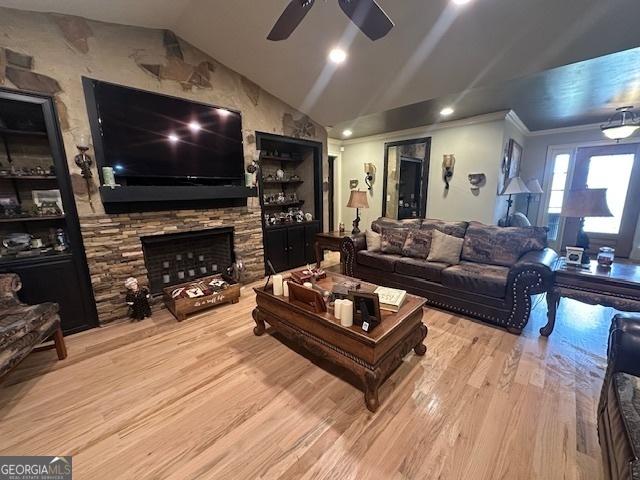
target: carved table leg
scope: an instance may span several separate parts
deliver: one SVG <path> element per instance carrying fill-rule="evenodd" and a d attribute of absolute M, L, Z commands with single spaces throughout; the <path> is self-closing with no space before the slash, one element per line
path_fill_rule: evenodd
<path fill-rule="evenodd" d="M 380 385 L 381 381 L 381 375 L 376 371 L 366 370 L 364 377 L 365 395 L 364 393 L 365 402 L 367 407 L 370 411 L 375 413 L 379 407 L 378 389 Z"/>
<path fill-rule="evenodd" d="M 322 259 L 323 250 L 319 242 L 316 239 L 315 244 L 316 265 L 316 268 L 320 268 Z"/>
<path fill-rule="evenodd" d="M 264 321 L 260 318 L 260 316 L 258 308 L 255 308 L 252 312 L 252 316 L 256 324 L 256 325 L 253 330 L 253 331 L 256 336 L 260 336 L 264 333 L 266 328 L 265 325 Z"/>
<path fill-rule="evenodd" d="M 540 334 L 543 336 L 548 337 L 553 331 L 555 324 L 556 319 L 557 309 L 559 305 L 561 297 L 559 292 L 552 289 L 551 291 L 547 292 L 546 297 L 548 307 L 547 318 L 547 324 L 540 329 Z"/>
<path fill-rule="evenodd" d="M 415 354 L 421 356 L 425 355 L 425 354 L 427 350 L 426 344 L 425 346 L 423 342 L 426 337 L 428 332 L 427 326 L 421 323 L 419 326 L 419 329 L 421 333 L 421 336 L 419 342 L 415 345 L 414 350 Z"/>

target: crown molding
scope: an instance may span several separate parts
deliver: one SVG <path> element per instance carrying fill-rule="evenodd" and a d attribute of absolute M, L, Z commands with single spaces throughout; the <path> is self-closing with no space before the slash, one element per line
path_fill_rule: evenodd
<path fill-rule="evenodd" d="M 506 113 L 506 120 L 511 122 L 514 127 L 524 136 L 526 137 L 531 135 L 531 132 L 524 122 L 520 118 L 515 111 L 511 110 Z"/>
<path fill-rule="evenodd" d="M 531 131 L 528 136 L 534 137 L 539 136 L 568 133 L 586 131 L 596 130 L 600 130 L 600 123 L 596 124 L 589 124 L 557 128 L 544 130 Z"/>
<path fill-rule="evenodd" d="M 424 135 L 435 131 L 472 125 L 497 121 L 506 119 L 507 115 L 510 111 L 505 110 L 466 118 L 423 126 L 416 127 L 409 129 L 389 132 L 351 139 L 343 139 L 329 138 L 330 141 L 339 143 L 341 145 L 349 145 L 373 141 L 387 141 L 413 135 Z"/>

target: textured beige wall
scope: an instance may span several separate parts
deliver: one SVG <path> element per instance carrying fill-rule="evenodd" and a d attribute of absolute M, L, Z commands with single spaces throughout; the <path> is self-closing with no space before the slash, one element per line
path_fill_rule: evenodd
<path fill-rule="evenodd" d="M 57 102 L 69 166 L 72 175 L 78 210 L 82 217 L 103 213 L 98 193 L 94 193 L 95 213 L 90 208 L 83 182 L 79 180 L 73 158 L 76 153 L 75 139 L 89 128 L 81 77 L 88 77 L 235 109 L 242 112 L 245 143 L 245 161 L 249 163 L 255 151 L 255 130 L 318 140 L 324 143 L 323 177 L 327 173 L 326 152 L 327 137 L 325 129 L 237 73 L 222 65 L 194 47 L 180 40 L 178 44 L 184 58 L 175 55 L 175 45 L 167 47 L 164 42 L 165 31 L 90 21 L 81 18 L 0 8 L 0 85 L 10 88 L 21 87 L 11 81 L 10 69 L 27 75 L 31 72 L 49 77 L 58 82 L 49 82 L 41 90 L 52 90 Z M 30 70 L 7 64 L 7 49 L 33 57 L 33 64 Z M 257 208 L 257 198 L 249 200 L 249 207 Z M 327 201 L 325 193 L 325 219 L 327 216 Z M 98 177 L 94 164 L 94 183 Z"/>

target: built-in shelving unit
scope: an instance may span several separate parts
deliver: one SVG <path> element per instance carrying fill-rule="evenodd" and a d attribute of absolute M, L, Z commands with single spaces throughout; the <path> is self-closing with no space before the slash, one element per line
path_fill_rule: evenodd
<path fill-rule="evenodd" d="M 257 146 L 260 151 L 260 167 L 258 171 L 258 180 L 262 213 L 265 260 L 270 260 L 277 272 L 315 262 L 315 234 L 321 230 L 322 208 L 322 145 L 316 142 L 256 132 Z"/>
<path fill-rule="evenodd" d="M 52 101 L 49 97 L 0 89 L 0 211 L 0 273 L 18 273 L 23 286 L 19 293 L 20 299 L 27 304 L 54 302 L 59 305 L 62 328 L 66 335 L 97 326 L 97 314 L 81 237 L 78 218 L 65 155 Z"/>

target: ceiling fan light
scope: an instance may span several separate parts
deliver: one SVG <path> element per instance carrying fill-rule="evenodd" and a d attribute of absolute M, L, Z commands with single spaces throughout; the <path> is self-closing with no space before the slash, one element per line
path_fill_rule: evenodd
<path fill-rule="evenodd" d="M 615 114 L 611 116 L 608 122 L 600 127 L 603 133 L 607 138 L 618 141 L 629 137 L 640 128 L 640 123 L 632 110 L 633 106 L 625 106 L 617 109 Z"/>

